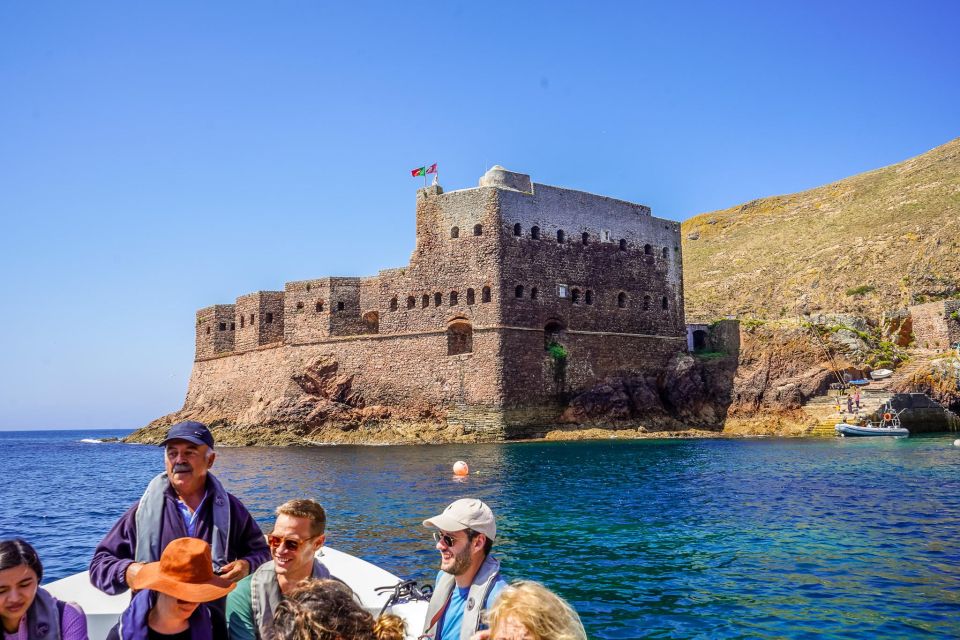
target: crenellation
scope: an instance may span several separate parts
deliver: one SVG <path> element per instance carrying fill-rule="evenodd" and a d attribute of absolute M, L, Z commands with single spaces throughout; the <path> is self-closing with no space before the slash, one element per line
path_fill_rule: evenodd
<path fill-rule="evenodd" d="M 197 363 L 224 353 L 226 343 L 207 341 L 199 325 L 229 313 L 237 325 L 230 347 L 238 356 L 267 345 L 279 344 L 287 355 L 268 357 L 291 369 L 280 374 L 278 384 L 320 355 L 337 359 L 344 374 L 355 376 L 365 398 L 402 405 L 431 404 L 449 411 L 450 423 L 503 436 L 524 431 L 523 421 L 560 405 L 560 399 L 620 371 L 656 371 L 685 344 L 679 223 L 652 217 L 649 207 L 597 195 L 534 183 L 529 176 L 496 167 L 483 176 L 478 187 L 445 193 L 438 184 L 416 191 L 416 244 L 408 264 L 370 277 L 326 277 L 285 283 L 284 292 L 259 292 L 239 297 L 234 305 L 220 305 L 198 311 Z M 568 355 L 562 364 L 545 347 L 556 341 Z M 235 371 L 218 359 L 217 371 Z M 240 389 L 257 381 L 233 380 Z M 196 384 L 210 385 L 208 375 Z"/>
<path fill-rule="evenodd" d="M 234 305 L 225 305 L 221 304 L 208 307 L 198 310 L 196 316 L 196 347 L 197 359 L 228 353 L 234 351 L 235 329 L 235 314 Z"/>

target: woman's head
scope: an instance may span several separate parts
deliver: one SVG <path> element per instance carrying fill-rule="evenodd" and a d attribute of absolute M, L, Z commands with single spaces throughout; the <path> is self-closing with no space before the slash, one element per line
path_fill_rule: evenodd
<path fill-rule="evenodd" d="M 488 613 L 491 640 L 586 640 L 586 634 L 576 611 L 564 600 L 539 583 L 531 581 L 519 581 L 505 588 L 501 593 Z"/>
<path fill-rule="evenodd" d="M 0 618 L 5 629 L 9 632 L 15 631 L 21 619 L 33 603 L 42 575 L 42 566 L 35 550 L 24 540 L 15 537 L 15 539 L 0 541 Z"/>
<path fill-rule="evenodd" d="M 274 629 L 278 640 L 401 640 L 404 636 L 403 621 L 395 616 L 386 615 L 375 621 L 372 615 L 363 608 L 350 588 L 339 580 L 309 580 L 293 590 L 277 607 L 274 617 Z"/>

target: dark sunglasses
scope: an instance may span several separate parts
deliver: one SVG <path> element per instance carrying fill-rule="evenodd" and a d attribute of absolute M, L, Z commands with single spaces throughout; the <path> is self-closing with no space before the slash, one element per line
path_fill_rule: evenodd
<path fill-rule="evenodd" d="M 293 539 L 289 538 L 285 538 L 271 534 L 267 536 L 268 545 L 272 549 L 280 548 L 284 546 L 292 552 L 297 552 L 301 545 L 316 537 L 316 536 L 302 540 Z"/>
<path fill-rule="evenodd" d="M 455 545 L 456 541 L 451 535 L 435 531 L 432 535 L 436 543 L 437 542 L 443 542 L 444 546 L 451 547 Z"/>

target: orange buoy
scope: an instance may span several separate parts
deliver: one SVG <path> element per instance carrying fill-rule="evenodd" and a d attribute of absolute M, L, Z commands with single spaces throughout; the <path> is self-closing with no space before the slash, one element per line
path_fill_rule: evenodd
<path fill-rule="evenodd" d="M 883 419 L 886 421 L 888 421 L 892 419 L 892 415 L 890 413 L 887 413 L 883 414 Z"/>
<path fill-rule="evenodd" d="M 462 461 L 456 461 L 453 466 L 453 472 L 455 476 L 467 476 L 469 473 L 469 468 L 466 462 Z"/>

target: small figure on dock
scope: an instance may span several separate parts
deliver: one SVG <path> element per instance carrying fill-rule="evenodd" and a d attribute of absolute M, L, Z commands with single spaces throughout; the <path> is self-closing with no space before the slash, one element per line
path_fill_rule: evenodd
<path fill-rule="evenodd" d="M 860 409 L 860 399 L 861 401 L 860 391 L 859 387 L 855 387 L 853 397 L 853 401 L 855 405 L 858 413 Z"/>
<path fill-rule="evenodd" d="M 847 413 L 853 414 L 853 406 L 854 402 L 852 396 L 848 395 L 847 398 L 846 402 L 847 406 Z"/>

